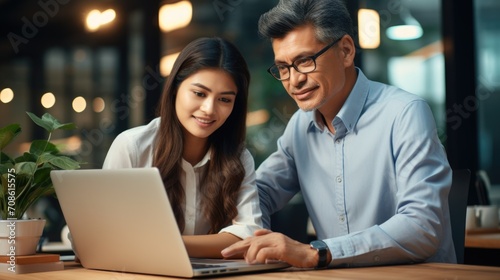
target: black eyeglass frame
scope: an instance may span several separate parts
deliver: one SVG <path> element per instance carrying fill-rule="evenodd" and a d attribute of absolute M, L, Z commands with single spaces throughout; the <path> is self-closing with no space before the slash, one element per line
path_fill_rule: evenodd
<path fill-rule="evenodd" d="M 290 76 L 290 67 L 292 67 L 298 72 L 304 74 L 310 73 L 316 70 L 316 59 L 341 40 L 344 36 L 342 36 L 340 37 L 329 44 L 315 54 L 311 56 L 308 56 L 299 58 L 292 62 L 293 63 L 289 65 L 283 64 L 278 64 L 282 67 L 286 67 L 288 70 L 288 77 L 286 78 L 280 78 L 276 76 L 272 73 L 271 68 L 279 66 L 276 64 L 274 64 L 270 66 L 267 70 L 268 73 L 272 76 L 279 81 L 289 80 Z M 312 70 L 304 72 L 299 70 L 295 63 L 300 60 L 304 60 L 305 59 L 312 59 L 313 65 L 314 63 L 314 67 Z"/>

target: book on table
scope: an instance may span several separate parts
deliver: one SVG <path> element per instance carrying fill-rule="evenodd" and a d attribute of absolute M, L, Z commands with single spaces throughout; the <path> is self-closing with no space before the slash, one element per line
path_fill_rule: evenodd
<path fill-rule="evenodd" d="M 63 270 L 64 268 L 64 263 L 60 260 L 60 256 L 57 254 L 34 254 L 36 255 L 12 256 L 0 256 L 0 273 L 10 273 L 19 274 L 50 271 Z"/>

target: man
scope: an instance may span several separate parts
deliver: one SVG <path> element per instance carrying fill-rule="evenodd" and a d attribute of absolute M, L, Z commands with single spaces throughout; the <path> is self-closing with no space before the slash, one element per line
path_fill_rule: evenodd
<path fill-rule="evenodd" d="M 362 266 L 420 262 L 456 262 L 447 201 L 452 175 L 444 150 L 437 136 L 435 122 L 429 107 L 423 99 L 397 88 L 368 80 L 360 69 L 354 66 L 355 49 L 352 22 L 342 0 L 283 0 L 259 19 L 259 33 L 271 39 L 276 61 L 269 71 L 284 87 L 300 108 L 292 117 L 278 143 L 278 150 L 262 163 L 257 172 L 257 182 L 259 189 L 264 225 L 269 228 L 269 215 L 283 207 L 297 192 L 301 191 L 318 238 L 310 244 L 303 244 L 278 233 L 265 230 L 257 231 L 254 236 L 239 242 L 222 251 L 224 258 L 242 252 L 249 263 L 278 259 L 297 267 Z"/>

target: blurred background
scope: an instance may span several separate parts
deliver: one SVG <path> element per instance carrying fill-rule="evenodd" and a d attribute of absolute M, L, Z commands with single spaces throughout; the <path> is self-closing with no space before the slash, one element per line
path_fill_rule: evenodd
<path fill-rule="evenodd" d="M 0 127 L 13 123 L 22 124 L 23 131 L 10 153 L 22 153 L 32 140 L 46 137 L 43 131 L 33 125 L 25 112 L 33 112 L 38 115 L 48 112 L 64 123 L 75 122 L 78 130 L 55 134 L 54 138 L 64 149 L 65 153 L 87 163 L 81 168 L 100 168 L 110 144 L 118 133 L 128 128 L 144 124 L 153 118 L 163 84 L 178 53 L 190 41 L 201 36 L 221 36 L 233 42 L 247 59 L 252 77 L 250 91 L 247 144 L 258 166 L 276 147 L 276 141 L 297 106 L 279 83 L 265 71 L 273 61 L 271 44 L 257 35 L 257 22 L 260 15 L 276 4 L 277 0 L 164 0 L 130 1 L 107 0 L 0 0 Z M 500 130 L 496 121 L 500 116 L 500 62 L 500 0 L 351 0 L 346 3 L 358 29 L 359 48 L 356 63 L 370 79 L 398 86 L 425 98 L 432 107 L 441 141 L 446 148 L 452 168 L 470 168 L 473 172 L 473 185 L 480 179 L 487 184 L 488 200 L 478 197 L 473 186 L 469 196 L 469 204 L 500 203 Z M 49 219 L 47 234 L 51 240 L 56 240 L 64 221 L 55 199 L 48 198 L 37 207 Z M 300 195 L 293 203 L 301 204 Z M 307 217 L 303 207 L 299 212 Z"/>

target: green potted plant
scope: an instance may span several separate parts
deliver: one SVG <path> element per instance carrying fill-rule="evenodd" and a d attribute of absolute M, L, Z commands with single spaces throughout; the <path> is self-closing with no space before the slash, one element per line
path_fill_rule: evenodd
<path fill-rule="evenodd" d="M 20 124 L 10 124 L 0 129 L 0 212 L 1 216 L 0 225 L 0 255 L 28 255 L 36 253 L 36 248 L 46 221 L 42 219 L 29 219 L 24 213 L 41 197 L 54 193 L 54 189 L 50 176 L 51 170 L 62 169 L 68 170 L 80 168 L 79 162 L 60 153 L 59 149 L 50 141 L 52 134 L 55 130 L 66 130 L 76 128 L 73 123 L 62 124 L 50 114 L 46 113 L 40 118 L 31 113 L 27 112 L 28 115 L 35 124 L 45 129 L 48 133 L 48 140 L 32 140 L 29 150 L 15 158 L 4 153 L 4 148 L 9 145 L 16 136 L 21 132 Z"/>

